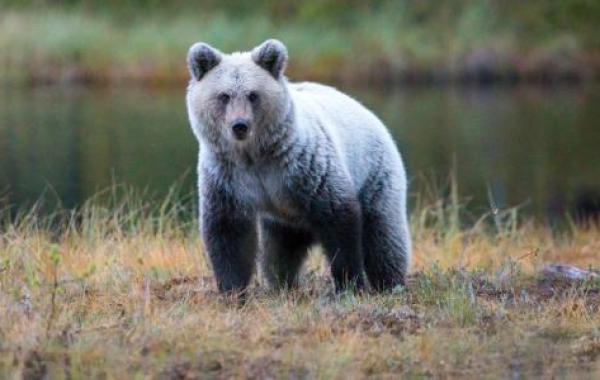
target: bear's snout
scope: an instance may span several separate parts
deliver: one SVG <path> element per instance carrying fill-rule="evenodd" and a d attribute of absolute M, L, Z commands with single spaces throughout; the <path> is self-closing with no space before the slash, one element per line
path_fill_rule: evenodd
<path fill-rule="evenodd" d="M 238 140 L 244 140 L 247 136 L 250 128 L 249 127 L 249 123 L 246 121 L 241 119 L 237 119 L 239 120 L 234 121 L 231 127 L 234 137 Z"/>

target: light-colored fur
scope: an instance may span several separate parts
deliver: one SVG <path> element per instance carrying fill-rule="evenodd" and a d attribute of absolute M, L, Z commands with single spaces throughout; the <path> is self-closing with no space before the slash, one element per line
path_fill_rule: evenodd
<path fill-rule="evenodd" d="M 190 52 L 193 77 L 188 88 L 187 105 L 191 126 L 200 143 L 199 176 L 201 213 L 204 241 L 214 241 L 215 230 L 224 231 L 212 222 L 226 213 L 235 213 L 236 219 L 248 221 L 248 226 L 261 220 L 279 227 L 314 235 L 317 242 L 331 240 L 325 234 L 340 235 L 325 247 L 362 256 L 372 285 L 380 276 L 384 289 L 403 282 L 411 257 L 410 238 L 406 213 L 406 175 L 400 155 L 387 129 L 375 115 L 355 100 L 331 87 L 313 83 L 289 83 L 282 74 L 287 62 L 287 52 L 281 43 L 268 41 L 250 53 L 223 54 L 215 50 L 206 58 L 200 53 L 207 70 L 195 68 L 193 48 Z M 269 274 L 269 265 L 280 260 L 273 255 L 287 255 L 283 250 L 284 237 L 270 237 L 272 229 L 265 227 L 261 231 L 261 244 L 275 252 L 265 252 L 267 277 L 272 282 L 278 283 L 277 274 Z M 216 271 L 218 284 L 229 283 L 231 262 L 222 262 L 224 256 L 231 247 L 219 239 L 208 247 L 214 265 L 223 266 Z M 340 240 L 353 240 L 352 226 L 345 230 L 319 224 L 320 219 L 332 224 L 345 225 L 347 218 L 363 218 L 357 222 L 359 252 Z M 238 141 L 230 130 L 231 120 L 248 120 L 250 131 L 246 140 Z M 233 249 L 255 249 L 256 238 L 249 238 Z M 225 92 L 232 95 L 226 106 L 219 104 L 219 95 Z M 246 284 L 233 282 L 230 286 L 219 286 L 223 290 L 243 288 Z M 247 100 L 250 92 L 258 93 L 260 101 L 252 104 Z M 231 201 L 233 211 L 215 203 Z M 284 260 L 275 271 L 285 272 L 288 265 Z M 330 260 L 347 253 L 331 252 Z M 355 213 L 353 203 L 358 205 Z"/>

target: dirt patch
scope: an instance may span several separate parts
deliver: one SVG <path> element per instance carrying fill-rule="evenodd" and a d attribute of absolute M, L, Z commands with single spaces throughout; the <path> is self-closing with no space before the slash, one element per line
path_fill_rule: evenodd
<path fill-rule="evenodd" d="M 220 378 L 227 377 L 222 373 L 223 365 L 220 361 L 213 359 L 201 359 L 195 362 L 189 361 L 185 361 L 177 362 L 169 366 L 160 374 L 159 378 L 167 380 L 189 380 L 209 378 Z"/>
<path fill-rule="evenodd" d="M 184 285 L 189 287 L 193 285 L 198 283 L 199 278 L 195 276 L 185 276 L 183 277 L 178 277 L 172 278 L 167 281 L 163 283 L 155 284 L 152 287 L 152 294 L 157 298 L 161 300 L 166 300 L 169 294 L 168 293 Z"/>
<path fill-rule="evenodd" d="M 409 334 L 415 334 L 421 329 L 423 317 L 417 313 L 409 306 L 403 306 L 390 309 L 382 309 L 382 307 L 366 305 L 358 308 L 348 313 L 334 312 L 332 317 L 335 321 L 333 331 L 335 333 L 341 333 L 349 331 L 359 331 L 367 334 L 367 335 L 376 337 L 386 333 L 399 337 Z"/>
<path fill-rule="evenodd" d="M 245 360 L 238 358 L 232 361 L 233 366 L 229 366 L 222 360 L 212 358 L 201 358 L 194 362 L 190 361 L 184 361 L 176 362 L 169 366 L 160 374 L 159 378 L 167 380 L 190 380 L 211 378 L 212 379 L 221 379 L 240 378 L 239 366 L 241 361 L 242 367 L 242 377 L 248 379 L 276 379 L 281 378 L 298 379 L 307 378 L 309 371 L 303 368 L 291 367 L 287 366 L 283 361 L 275 357 L 261 356 L 261 357 Z"/>
<path fill-rule="evenodd" d="M 22 371 L 22 379 L 27 380 L 48 379 L 48 372 L 46 362 L 42 355 L 34 350 L 29 352 L 26 356 L 24 361 L 24 365 Z"/>
<path fill-rule="evenodd" d="M 475 296 L 492 301 L 502 301 L 518 299 L 522 301 L 543 302 L 562 297 L 574 297 L 582 299 L 586 305 L 598 310 L 600 309 L 600 282 L 594 279 L 584 281 L 554 275 L 548 277 L 544 271 L 529 278 L 519 278 L 512 281 L 495 281 L 491 276 L 480 273 L 458 272 L 448 276 L 457 276 L 455 280 L 471 286 Z M 419 282 L 423 278 L 428 275 L 422 273 L 415 273 L 409 280 L 409 294 Z"/>
<path fill-rule="evenodd" d="M 150 287 L 152 296 L 161 301 L 176 301 L 186 297 L 191 304 L 198 304 L 211 299 L 220 297 L 212 285 L 214 279 L 210 276 L 196 277 L 198 276 L 186 276 L 182 277 L 175 277 L 163 283 L 154 284 Z"/>

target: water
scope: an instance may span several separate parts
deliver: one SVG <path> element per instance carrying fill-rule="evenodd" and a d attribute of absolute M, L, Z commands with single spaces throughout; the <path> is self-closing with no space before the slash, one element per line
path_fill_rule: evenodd
<path fill-rule="evenodd" d="M 509 87 L 471 88 L 409 87 L 388 91 L 362 89 L 348 91 L 374 110 L 390 128 L 406 160 L 414 192 L 420 192 L 434 181 L 439 185 L 440 196 L 444 195 L 449 174 L 455 170 L 459 194 L 475 214 L 489 210 L 490 199 L 501 208 L 520 205 L 524 212 L 543 217 L 556 217 L 573 210 L 582 199 L 599 197 L 600 181 L 600 92 L 598 87 Z M 0 196 L 16 207 L 26 207 L 42 196 L 59 201 L 66 207 L 73 207 L 115 182 L 127 184 L 155 195 L 164 194 L 174 182 L 179 181 L 185 190 L 194 188 L 197 144 L 188 125 L 184 102 L 184 89 L 110 88 L 75 88 L 44 87 L 31 89 L 0 89 Z"/>

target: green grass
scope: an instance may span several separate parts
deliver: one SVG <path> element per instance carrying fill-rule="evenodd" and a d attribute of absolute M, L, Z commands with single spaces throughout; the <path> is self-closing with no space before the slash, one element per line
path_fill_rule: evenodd
<path fill-rule="evenodd" d="M 530 79 L 537 80 L 592 79 L 598 71 L 599 40 L 594 28 L 600 18 L 600 9 L 592 2 L 573 0 L 562 2 L 497 3 L 489 1 L 462 1 L 442 6 L 435 2 L 406 2 L 380 1 L 367 6 L 356 3 L 347 6 L 332 0 L 305 4 L 263 2 L 250 9 L 239 2 L 219 7 L 212 3 L 198 7 L 184 1 L 170 6 L 147 5 L 134 1 L 123 7 L 111 5 L 104 8 L 89 2 L 79 2 L 79 6 L 50 6 L 44 2 L 36 7 L 8 5 L 0 6 L 0 78 L 5 82 L 116 82 L 129 81 L 155 84 L 186 81 L 185 57 L 188 47 L 201 39 L 225 51 L 246 50 L 271 37 L 279 38 L 288 45 L 291 56 L 291 78 L 363 83 L 368 82 L 387 83 L 393 81 L 498 80 Z"/>
<path fill-rule="evenodd" d="M 10 216 L 3 212 L 0 240 L 0 377 L 89 378 L 155 377 L 172 378 L 238 377 L 242 378 L 287 377 L 323 378 L 402 377 L 576 377 L 593 378 L 600 375 L 600 281 L 575 284 L 551 281 L 541 277 L 539 269 L 547 263 L 565 263 L 587 268 L 599 268 L 600 230 L 575 227 L 562 236 L 528 220 L 518 220 L 516 226 L 500 224 L 491 229 L 479 223 L 471 227 L 444 226 L 442 221 L 452 220 L 447 214 L 461 211 L 457 205 L 440 210 L 439 201 L 421 199 L 412 216 L 415 256 L 408 286 L 386 294 L 334 294 L 327 264 L 317 252 L 312 253 L 302 274 L 299 288 L 276 294 L 270 293 L 260 278 L 252 286 L 245 306 L 220 297 L 215 291 L 214 280 L 194 223 L 188 221 L 194 206 L 180 200 L 175 191 L 161 202 L 147 202 L 131 191 L 117 197 L 118 189 L 111 191 L 108 202 L 99 195 L 74 212 L 60 212 L 43 217 L 34 210 Z"/>

